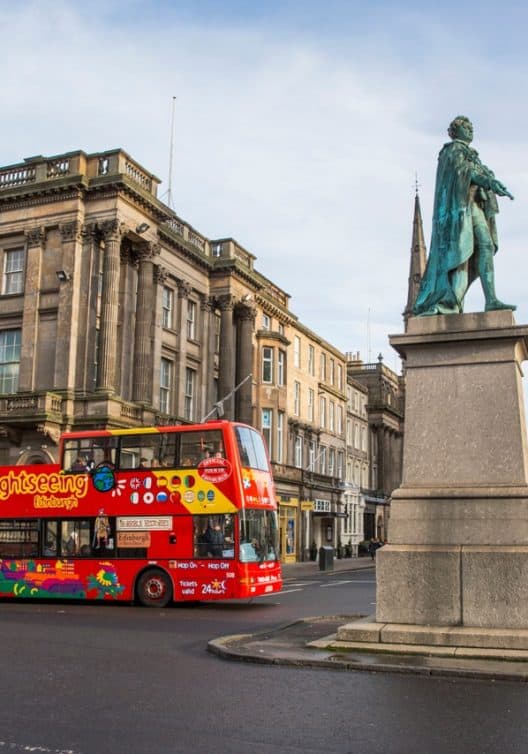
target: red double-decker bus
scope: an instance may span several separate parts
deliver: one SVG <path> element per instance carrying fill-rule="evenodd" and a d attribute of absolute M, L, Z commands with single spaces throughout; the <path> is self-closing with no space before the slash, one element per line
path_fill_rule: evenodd
<path fill-rule="evenodd" d="M 145 606 L 166 606 L 169 602 L 247 598 L 280 590 L 282 584 L 278 550 L 277 507 L 269 462 L 261 434 L 249 426 L 222 420 L 198 425 L 67 433 L 60 440 L 60 465 L 43 465 L 0 467 L 0 595 L 27 598 L 59 598 L 137 600 Z"/>

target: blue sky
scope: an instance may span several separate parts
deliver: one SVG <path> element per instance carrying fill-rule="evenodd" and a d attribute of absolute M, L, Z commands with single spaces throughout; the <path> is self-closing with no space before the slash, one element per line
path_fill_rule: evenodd
<path fill-rule="evenodd" d="M 51 155 L 79 148 L 91 153 L 120 146 L 164 181 L 160 193 L 167 190 L 172 95 L 177 96 L 173 180 L 175 210 L 210 239 L 231 236 L 257 256 L 257 268 L 291 295 L 291 308 L 303 322 L 342 350 L 360 351 L 365 360 L 382 352 L 391 367 L 399 364 L 387 343 L 387 334 L 400 331 L 406 297 L 415 177 L 418 173 L 426 240 L 429 244 L 436 161 L 451 119 L 462 112 L 475 124 L 475 148 L 517 199 L 500 201 L 497 286 L 500 297 L 518 304 L 517 322 L 527 322 L 528 304 L 525 297 L 528 179 L 525 33 L 528 13 L 521 3 L 443 3 L 430 10 L 424 2 L 265 1 L 147 2 L 41 0 L 34 2 L 0 0 L 3 40 L 0 57 L 3 72 L 0 165 L 9 165 L 35 154 Z M 476 283 L 467 298 L 468 311 L 482 308 L 482 292 Z"/>

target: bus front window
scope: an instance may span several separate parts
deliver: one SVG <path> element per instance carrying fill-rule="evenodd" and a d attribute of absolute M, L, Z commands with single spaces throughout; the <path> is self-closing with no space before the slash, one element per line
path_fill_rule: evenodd
<path fill-rule="evenodd" d="M 242 467 L 252 468 L 270 472 L 266 451 L 263 440 L 260 434 L 249 427 L 236 426 L 236 435 L 240 458 Z"/>
<path fill-rule="evenodd" d="M 274 561 L 278 559 L 278 541 L 277 518 L 276 513 L 271 511 L 245 509 L 240 512 L 240 549 L 239 558 L 241 562 L 253 562 Z"/>

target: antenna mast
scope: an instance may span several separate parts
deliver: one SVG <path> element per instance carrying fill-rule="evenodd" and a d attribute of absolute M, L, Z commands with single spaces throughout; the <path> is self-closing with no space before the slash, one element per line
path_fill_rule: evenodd
<path fill-rule="evenodd" d="M 172 96 L 172 101 L 171 123 L 170 144 L 169 167 L 168 185 L 167 198 L 167 203 L 170 208 L 173 209 L 172 182 L 173 157 L 174 135 L 175 108 L 176 96 Z"/>

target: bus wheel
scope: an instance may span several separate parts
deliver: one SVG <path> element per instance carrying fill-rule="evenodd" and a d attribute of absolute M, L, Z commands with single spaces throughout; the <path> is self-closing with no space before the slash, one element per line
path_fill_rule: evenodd
<path fill-rule="evenodd" d="M 172 585 L 168 576 L 162 571 L 155 569 L 149 569 L 140 576 L 137 587 L 138 599 L 143 606 L 152 607 L 165 607 L 172 599 Z"/>

